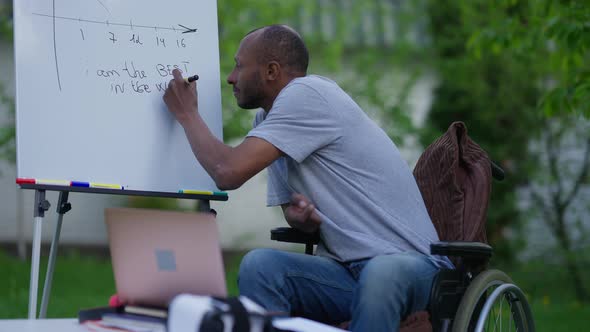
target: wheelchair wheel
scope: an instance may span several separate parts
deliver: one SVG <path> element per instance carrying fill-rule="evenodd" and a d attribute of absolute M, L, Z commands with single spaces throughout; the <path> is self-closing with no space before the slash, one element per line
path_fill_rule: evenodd
<path fill-rule="evenodd" d="M 529 305 L 523 293 L 504 272 L 497 270 L 487 270 L 480 274 L 472 281 L 460 302 L 453 324 L 452 332 L 479 331 L 514 331 L 525 332 L 534 331 L 534 323 Z"/>

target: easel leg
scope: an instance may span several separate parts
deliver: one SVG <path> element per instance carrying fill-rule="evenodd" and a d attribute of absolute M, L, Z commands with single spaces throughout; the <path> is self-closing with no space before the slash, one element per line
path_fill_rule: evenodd
<path fill-rule="evenodd" d="M 197 211 L 200 212 L 210 212 L 210 204 L 209 200 L 198 200 L 197 203 Z"/>
<path fill-rule="evenodd" d="M 39 318 L 45 318 L 47 310 L 48 302 L 50 297 L 52 284 L 52 278 L 54 270 L 62 224 L 64 214 L 70 210 L 71 210 L 71 205 L 68 201 L 68 196 L 69 192 L 63 190 L 60 194 L 57 208 L 58 218 L 54 235 L 52 241 L 44 286 Z"/>
<path fill-rule="evenodd" d="M 32 254 L 31 270 L 29 294 L 29 304 L 28 319 L 36 319 L 37 296 L 39 271 L 40 251 L 42 228 L 42 223 L 45 211 L 49 209 L 50 204 L 45 198 L 45 190 L 36 190 L 35 195 L 34 229 L 33 233 Z"/>

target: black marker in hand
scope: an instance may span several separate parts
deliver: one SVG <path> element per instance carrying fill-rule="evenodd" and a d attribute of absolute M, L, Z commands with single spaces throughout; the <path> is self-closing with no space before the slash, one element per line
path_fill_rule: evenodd
<path fill-rule="evenodd" d="M 187 84 L 191 83 L 192 82 L 196 81 L 200 78 L 199 77 L 198 75 L 195 75 L 185 78 L 184 79 Z"/>

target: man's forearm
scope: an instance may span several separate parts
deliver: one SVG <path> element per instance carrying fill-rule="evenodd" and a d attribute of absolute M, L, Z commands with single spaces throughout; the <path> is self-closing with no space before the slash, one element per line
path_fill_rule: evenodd
<path fill-rule="evenodd" d="M 226 145 L 213 135 L 204 121 L 198 113 L 193 117 L 182 124 L 184 130 L 193 152 L 199 162 L 215 182 L 220 189 L 225 189 L 229 174 L 230 156 L 232 148 Z"/>

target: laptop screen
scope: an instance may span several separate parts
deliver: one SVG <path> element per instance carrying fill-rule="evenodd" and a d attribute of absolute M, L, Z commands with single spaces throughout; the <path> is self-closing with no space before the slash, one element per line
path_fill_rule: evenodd
<path fill-rule="evenodd" d="M 217 227 L 214 213 L 183 212 L 148 209 L 110 208 L 105 210 L 105 217 L 117 293 L 121 300 L 130 304 L 167 306 L 174 296 L 183 293 L 202 295 L 211 295 L 225 297 L 227 294 L 225 276 Z"/>

